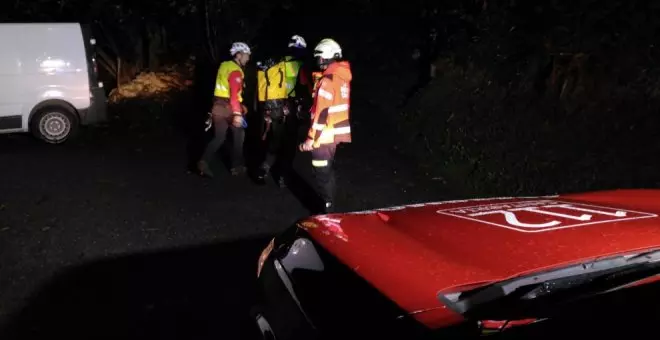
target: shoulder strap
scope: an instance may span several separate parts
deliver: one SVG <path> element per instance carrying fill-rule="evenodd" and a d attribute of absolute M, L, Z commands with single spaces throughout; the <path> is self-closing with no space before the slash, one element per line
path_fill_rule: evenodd
<path fill-rule="evenodd" d="M 264 71 L 263 69 L 264 75 L 266 82 L 267 87 L 271 86 L 270 85 L 270 81 L 268 75 L 268 70 L 271 68 L 266 68 Z"/>
<path fill-rule="evenodd" d="M 264 67 L 260 70 L 264 73 L 264 77 L 266 81 L 266 87 L 264 95 L 264 100 L 268 100 L 268 89 L 270 86 L 270 81 L 268 75 L 268 69 L 269 71 L 270 67 Z"/>
<path fill-rule="evenodd" d="M 286 62 L 284 61 L 282 61 L 279 63 L 280 67 L 278 67 L 278 73 L 280 74 L 280 78 L 279 87 L 282 88 L 285 76 L 283 69 L 285 67 L 286 67 L 284 63 Z"/>

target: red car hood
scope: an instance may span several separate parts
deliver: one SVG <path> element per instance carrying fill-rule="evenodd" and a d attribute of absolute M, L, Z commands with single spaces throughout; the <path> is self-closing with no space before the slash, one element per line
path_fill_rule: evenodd
<path fill-rule="evenodd" d="M 301 224 L 317 242 L 379 290 L 426 325 L 435 328 L 461 321 L 462 317 L 444 306 L 437 297 L 439 292 L 457 291 L 518 276 L 613 255 L 660 247 L 660 190 L 619 190 L 555 196 L 518 198 L 497 198 L 436 202 L 362 212 L 316 216 Z"/>

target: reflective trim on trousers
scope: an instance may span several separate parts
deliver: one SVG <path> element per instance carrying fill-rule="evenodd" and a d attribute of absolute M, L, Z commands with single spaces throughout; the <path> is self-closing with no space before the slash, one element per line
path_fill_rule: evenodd
<path fill-rule="evenodd" d="M 327 167 L 329 162 L 327 161 L 329 160 L 312 160 L 312 165 L 315 167 Z"/>

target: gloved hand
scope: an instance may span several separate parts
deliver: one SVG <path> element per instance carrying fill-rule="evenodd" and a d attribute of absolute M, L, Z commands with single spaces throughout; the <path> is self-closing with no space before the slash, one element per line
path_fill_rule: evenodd
<path fill-rule="evenodd" d="M 243 127 L 244 123 L 244 119 L 241 113 L 235 113 L 237 112 L 233 113 L 232 122 L 232 124 L 233 126 L 238 128 Z"/>
<path fill-rule="evenodd" d="M 299 150 L 304 152 L 305 151 L 312 151 L 313 147 L 313 140 L 308 138 L 305 142 L 299 145 Z"/>
<path fill-rule="evenodd" d="M 208 131 L 212 126 L 212 115 L 209 111 L 207 120 L 205 122 L 205 127 L 204 131 Z"/>

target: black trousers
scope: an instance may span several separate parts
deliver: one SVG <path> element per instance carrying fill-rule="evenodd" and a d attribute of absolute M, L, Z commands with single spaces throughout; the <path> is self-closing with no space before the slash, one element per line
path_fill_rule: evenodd
<path fill-rule="evenodd" d="M 272 169 L 273 174 L 278 177 L 285 177 L 289 175 L 292 169 L 293 161 L 295 157 L 298 139 L 297 136 L 297 120 L 295 115 L 291 114 L 284 116 L 284 107 L 262 110 L 264 117 L 270 117 L 270 122 L 269 127 L 266 122 L 263 126 L 269 130 L 263 131 L 265 138 L 262 145 L 262 163 L 266 163 L 267 166 Z"/>
<path fill-rule="evenodd" d="M 312 150 L 312 165 L 314 180 L 317 187 L 317 191 L 325 203 L 332 203 L 334 206 L 336 190 L 336 181 L 333 166 L 336 149 L 336 144 L 326 144 L 320 146 L 320 147 Z"/>
<path fill-rule="evenodd" d="M 222 114 L 213 114 L 213 126 L 214 136 L 212 140 L 208 143 L 202 156 L 202 160 L 209 162 L 215 157 L 217 151 L 221 148 L 225 141 L 227 136 L 227 133 L 230 129 L 233 139 L 230 161 L 230 167 L 233 168 L 246 165 L 245 164 L 243 152 L 243 147 L 245 136 L 245 129 L 241 128 L 237 128 L 230 124 L 229 120 Z M 214 107 L 214 110 L 220 109 L 221 110 L 225 108 L 220 108 Z"/>

